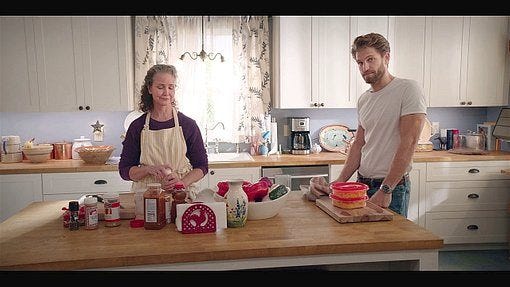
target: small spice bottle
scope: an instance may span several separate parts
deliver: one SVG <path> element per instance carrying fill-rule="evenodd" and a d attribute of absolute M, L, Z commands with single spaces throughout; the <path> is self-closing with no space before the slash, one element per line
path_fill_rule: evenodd
<path fill-rule="evenodd" d="M 159 229 L 163 228 L 166 224 L 165 211 L 165 199 L 162 195 L 161 183 L 147 183 L 147 189 L 144 194 L 144 229 Z"/>
<path fill-rule="evenodd" d="M 121 225 L 120 216 L 120 203 L 119 194 L 115 192 L 111 192 L 104 195 L 103 196 L 105 212 L 105 226 L 108 227 L 114 227 L 119 226 Z"/>
<path fill-rule="evenodd" d="M 162 197 L 164 198 L 165 206 L 165 215 L 166 223 L 168 224 L 172 222 L 171 220 L 171 216 L 173 200 L 172 190 L 162 190 Z"/>
<path fill-rule="evenodd" d="M 98 227 L 98 221 L 97 202 L 97 198 L 92 196 L 89 196 L 84 199 L 85 209 L 85 229 L 90 230 L 97 229 Z"/>
<path fill-rule="evenodd" d="M 79 228 L 79 202 L 77 201 L 70 201 L 68 206 L 69 208 L 69 216 L 70 214 L 69 223 L 69 229 L 72 230 L 78 230 Z"/>
<path fill-rule="evenodd" d="M 175 223 L 176 217 L 176 208 L 177 204 L 187 203 L 186 202 L 186 195 L 187 197 L 185 186 L 181 183 L 176 183 L 172 192 L 173 202 L 172 200 L 171 217 L 171 222 Z"/>

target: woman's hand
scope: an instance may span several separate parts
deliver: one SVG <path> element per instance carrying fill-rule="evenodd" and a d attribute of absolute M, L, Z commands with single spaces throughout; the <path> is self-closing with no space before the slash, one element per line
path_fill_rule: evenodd
<path fill-rule="evenodd" d="M 179 182 L 186 188 L 187 186 L 184 181 L 183 182 L 177 173 L 173 171 L 167 170 L 167 172 L 165 176 L 161 179 L 162 188 L 166 190 L 170 190 L 174 188 L 175 184 Z"/>
<path fill-rule="evenodd" d="M 164 164 L 164 165 L 160 165 L 144 166 L 146 169 L 148 175 L 153 175 L 156 180 L 161 181 L 165 178 L 166 175 L 170 173 L 172 169 L 170 164 Z"/>

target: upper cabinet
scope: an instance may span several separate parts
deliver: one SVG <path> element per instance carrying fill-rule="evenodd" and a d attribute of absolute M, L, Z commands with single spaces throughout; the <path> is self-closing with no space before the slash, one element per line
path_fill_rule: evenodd
<path fill-rule="evenodd" d="M 273 100 L 275 108 L 311 108 L 315 107 L 336 108 L 355 107 L 356 102 L 349 92 L 349 67 L 351 59 L 349 51 L 350 43 L 350 17 L 338 16 L 322 16 L 318 17 L 310 16 L 276 16 L 272 18 L 273 44 Z"/>
<path fill-rule="evenodd" d="M 503 16 L 487 16 L 459 17 L 427 17 L 426 30 L 425 92 L 428 97 L 430 107 L 504 106 L 508 104 L 508 80 L 508 61 L 509 17 Z"/>
<path fill-rule="evenodd" d="M 133 106 L 133 53 L 131 16 L 84 16 L 54 17 L 38 16 L 36 17 L 0 17 L 0 32 L 1 44 L 0 48 L 1 76 L 0 82 L 1 88 L 1 111 L 20 112 L 89 111 L 130 111 Z"/>

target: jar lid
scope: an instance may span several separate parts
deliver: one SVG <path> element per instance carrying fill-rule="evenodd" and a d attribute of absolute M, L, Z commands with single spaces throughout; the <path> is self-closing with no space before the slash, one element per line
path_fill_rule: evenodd
<path fill-rule="evenodd" d="M 77 201 L 70 201 L 68 207 L 70 211 L 78 211 L 79 209 L 79 202 Z"/>
<path fill-rule="evenodd" d="M 369 188 L 367 184 L 356 182 L 335 182 L 329 185 L 332 190 L 343 191 L 347 191 L 364 190 L 368 190 Z"/>
<path fill-rule="evenodd" d="M 80 138 L 76 139 L 73 140 L 76 142 L 90 141 L 92 140 L 84 137 L 85 136 L 80 136 Z"/>
<path fill-rule="evenodd" d="M 93 196 L 87 196 L 86 198 L 85 196 L 84 203 L 85 204 L 96 204 L 97 202 L 97 198 Z"/>
<path fill-rule="evenodd" d="M 161 187 L 161 183 L 149 183 L 148 182 L 147 187 L 159 187 L 157 188 Z"/>

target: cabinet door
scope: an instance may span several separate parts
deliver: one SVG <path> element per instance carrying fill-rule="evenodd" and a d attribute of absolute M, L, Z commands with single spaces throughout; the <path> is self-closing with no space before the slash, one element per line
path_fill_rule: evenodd
<path fill-rule="evenodd" d="M 240 179 L 249 181 L 253 183 L 259 180 L 261 175 L 261 171 L 260 167 L 250 167 L 248 168 L 213 168 L 209 170 L 209 174 L 207 175 L 208 179 L 208 184 L 209 188 L 216 192 L 218 190 L 217 185 L 218 181 L 223 181 L 235 179 Z"/>
<path fill-rule="evenodd" d="M 508 86 L 504 87 L 505 77 L 506 60 L 508 53 L 509 46 L 508 39 L 508 21 L 509 17 L 502 16 L 480 17 L 470 17 L 468 51 L 468 58 L 466 81 L 466 99 L 468 105 L 477 106 L 503 106 L 508 104 Z"/>
<path fill-rule="evenodd" d="M 79 106 L 84 106 L 83 71 L 83 61 L 80 25 L 80 21 L 83 17 L 42 16 L 38 17 L 34 17 L 35 43 L 37 60 L 37 78 L 40 101 L 40 111 L 77 111 Z"/>
<path fill-rule="evenodd" d="M 43 196 L 44 200 L 76 200 L 86 194 L 103 194 L 112 191 L 121 193 L 122 192 L 129 192 L 131 187 L 131 181 L 126 181 L 122 179 L 117 171 L 109 171 L 105 172 L 87 172 L 65 173 L 47 173 L 42 175 L 43 185 Z"/>
<path fill-rule="evenodd" d="M 393 64 L 389 68 L 391 73 L 396 76 L 402 78 L 406 78 L 415 80 L 420 84 L 426 96 L 428 91 L 425 91 L 424 80 L 425 53 L 426 17 L 399 17 L 392 17 L 394 21 L 394 40 L 391 49 L 390 58 L 393 59 Z"/>
<path fill-rule="evenodd" d="M 350 17 L 334 16 L 322 16 L 318 17 L 312 17 L 312 105 L 315 106 L 329 108 L 352 108 L 356 106 L 356 96 L 349 93 L 349 65 L 352 60 L 350 53 Z"/>
<path fill-rule="evenodd" d="M 31 17 L 0 17 L 0 111 L 5 112 L 35 112 L 39 111 L 39 103 L 37 83 L 35 48 L 33 23 Z"/>
<path fill-rule="evenodd" d="M 42 201 L 42 189 L 41 174 L 17 174 L 15 175 L 0 175 L 0 222 L 2 222 L 30 204 L 31 202 Z"/>
<path fill-rule="evenodd" d="M 429 94 L 430 107 L 445 107 L 460 106 L 461 98 L 460 90 L 461 74 L 462 49 L 464 33 L 464 17 L 428 17 L 427 27 L 430 31 L 429 51 L 429 60 L 427 63 L 426 71 L 428 79 L 426 83 Z"/>
<path fill-rule="evenodd" d="M 97 16 L 91 17 L 80 18 L 80 30 L 83 31 L 82 38 L 83 63 L 84 67 L 83 76 L 85 101 L 85 105 L 90 107 L 91 111 L 127 111 L 132 109 L 133 105 L 133 70 L 131 66 L 133 62 L 131 22 L 129 16 L 120 16 L 114 17 Z"/>
<path fill-rule="evenodd" d="M 425 197 L 426 181 L 426 163 L 413 163 L 412 168 L 409 174 L 411 184 L 410 195 L 407 218 L 420 226 L 425 227 L 425 209 L 424 204 L 421 204 Z"/>
<path fill-rule="evenodd" d="M 273 71 L 274 77 L 273 86 L 274 102 L 275 108 L 303 108 L 310 107 L 312 87 L 312 81 L 311 76 L 312 72 L 311 21 L 311 16 L 278 16 L 273 18 Z"/>
<path fill-rule="evenodd" d="M 356 37 L 362 35 L 374 32 L 382 35 L 387 38 L 390 44 L 390 49 L 392 44 L 392 39 L 389 37 L 390 23 L 388 16 L 362 16 L 358 17 L 351 17 L 351 32 L 350 45 Z M 350 92 L 357 100 L 360 95 L 370 88 L 370 85 L 365 82 L 362 77 L 358 68 L 357 64 L 354 60 L 350 60 Z"/>

